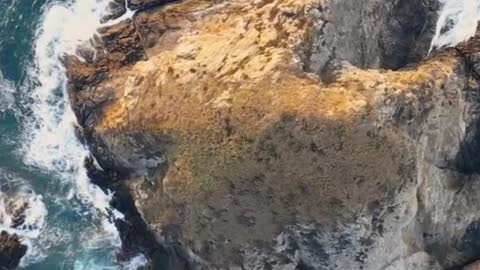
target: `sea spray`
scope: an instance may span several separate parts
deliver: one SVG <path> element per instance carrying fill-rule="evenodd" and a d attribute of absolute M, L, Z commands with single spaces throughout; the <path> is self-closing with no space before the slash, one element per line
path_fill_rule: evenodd
<path fill-rule="evenodd" d="M 475 35 L 478 22 L 480 18 L 480 0 L 439 0 L 441 5 L 442 5 L 437 23 L 434 36 L 432 40 L 429 53 L 436 49 L 443 47 L 449 47 L 454 46 L 461 42 L 468 40 L 471 37 Z"/>
<path fill-rule="evenodd" d="M 71 183 L 72 189 L 64 195 L 63 201 L 79 200 L 83 205 L 90 205 L 88 213 L 82 208 L 78 210 L 79 214 L 92 216 L 94 220 L 93 224 L 101 227 L 101 231 L 97 231 L 95 235 L 90 235 L 83 244 L 87 248 L 96 248 L 107 241 L 113 246 L 121 247 L 119 234 L 112 222 L 114 218 L 123 218 L 122 214 L 111 208 L 110 203 L 113 194 L 104 191 L 91 183 L 84 165 L 85 158 L 89 155 L 88 149 L 78 141 L 74 131 L 77 120 L 70 106 L 67 94 L 67 81 L 65 69 L 60 60 L 65 54 L 75 54 L 78 46 L 88 46 L 90 38 L 97 34 L 98 28 L 126 19 L 134 14 L 130 10 L 118 19 L 102 24 L 100 20 L 109 3 L 109 0 L 76 0 L 65 3 L 54 2 L 44 7 L 43 18 L 37 31 L 34 45 L 33 62 L 27 71 L 27 78 L 23 86 L 23 92 L 28 94 L 28 100 L 23 106 L 33 113 L 26 118 L 23 124 L 24 136 L 24 145 L 22 151 L 25 163 L 61 177 L 65 183 Z M 83 264 L 82 260 L 75 262 L 75 266 Z"/>
<path fill-rule="evenodd" d="M 40 235 L 44 227 L 47 214 L 47 210 L 43 201 L 43 197 L 35 193 L 29 186 L 26 180 L 19 177 L 15 174 L 0 170 L 0 231 L 5 231 L 10 234 L 14 234 L 19 236 L 23 244 L 27 246 L 27 252 L 21 261 L 21 265 L 25 265 L 36 262 L 44 258 L 46 255 L 40 246 L 36 244 L 36 240 Z"/>
<path fill-rule="evenodd" d="M 26 163 L 60 175 L 66 181 L 73 181 L 75 188 L 75 196 L 84 203 L 94 205 L 95 214 L 107 215 L 110 208 L 109 203 L 112 194 L 106 194 L 98 187 L 90 183 L 84 164 L 84 158 L 90 154 L 84 145 L 78 142 L 73 128 L 76 123 L 76 118 L 70 107 L 66 91 L 66 77 L 64 68 L 60 60 L 64 54 L 73 54 L 78 46 L 85 42 L 95 34 L 97 28 L 101 26 L 99 19 L 101 12 L 107 6 L 107 1 L 99 2 L 92 0 L 83 0 L 64 5 L 57 3 L 48 6 L 45 10 L 44 18 L 38 31 L 35 43 L 34 62 L 28 71 L 29 77 L 24 87 L 28 88 L 32 102 L 29 106 L 33 113 L 32 117 L 25 122 L 25 141 L 24 158 Z"/>

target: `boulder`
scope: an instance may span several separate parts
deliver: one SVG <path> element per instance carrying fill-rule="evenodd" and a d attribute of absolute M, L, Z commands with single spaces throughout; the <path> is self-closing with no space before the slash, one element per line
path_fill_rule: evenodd
<path fill-rule="evenodd" d="M 9 234 L 4 231 L 0 232 L 0 269 L 5 270 L 16 269 L 19 264 L 21 258 L 25 255 L 27 248 L 25 245 L 21 244 L 18 236 Z"/>

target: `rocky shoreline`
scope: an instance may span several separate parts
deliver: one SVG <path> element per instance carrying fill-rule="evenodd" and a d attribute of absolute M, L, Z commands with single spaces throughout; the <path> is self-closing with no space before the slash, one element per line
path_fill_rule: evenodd
<path fill-rule="evenodd" d="M 438 1 L 292 1 L 288 0 L 180 1 L 169 4 L 165 1 L 132 1 L 127 5 L 138 10 L 132 19 L 100 30 L 100 35 L 92 40 L 94 51 L 82 47 L 79 51 L 85 62 L 74 56 L 65 57 L 72 105 L 80 124 L 78 133 L 103 169 L 98 171 L 90 160 L 86 164 L 95 183 L 115 191 L 114 206 L 127 215 L 126 222 L 118 222 L 126 257 L 142 251 L 150 260 L 153 269 L 459 269 L 479 258 L 480 232 L 478 161 L 478 110 L 480 35 L 454 48 L 439 50 L 426 58 L 439 6 Z"/>

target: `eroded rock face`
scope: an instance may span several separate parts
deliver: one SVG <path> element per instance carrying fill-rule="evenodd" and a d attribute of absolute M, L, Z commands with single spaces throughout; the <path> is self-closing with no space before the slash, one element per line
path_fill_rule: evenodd
<path fill-rule="evenodd" d="M 26 254 L 27 247 L 21 244 L 18 237 L 15 235 L 10 235 L 3 231 L 0 234 L 0 269 L 4 270 L 15 269 L 18 265 L 21 258 Z"/>
<path fill-rule="evenodd" d="M 150 258 L 159 258 L 156 249 L 167 249 L 159 253 L 175 256 L 178 261 L 164 267 L 178 269 L 443 269 L 462 266 L 477 259 L 480 242 L 478 160 L 478 56 L 480 52 L 480 38 L 475 38 L 453 49 L 444 50 L 424 60 L 435 19 L 436 1 L 341 1 L 239 0 L 235 1 L 184 1 L 138 12 L 133 19 L 102 31 L 95 43 L 104 54 L 94 54 L 89 61 L 81 62 L 72 57 L 66 59 L 73 107 L 83 128 L 84 138 L 104 171 L 101 183 L 117 191 L 119 205 L 131 200 L 129 208 L 137 219 L 142 218 L 158 247 L 146 249 Z M 395 72 L 379 67 L 395 69 L 419 61 Z"/>

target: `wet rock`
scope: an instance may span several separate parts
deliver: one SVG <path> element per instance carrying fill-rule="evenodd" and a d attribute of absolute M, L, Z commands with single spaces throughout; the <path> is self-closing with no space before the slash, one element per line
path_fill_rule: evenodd
<path fill-rule="evenodd" d="M 72 84 L 69 90 L 81 89 L 89 85 L 96 85 L 106 78 L 106 72 L 116 70 L 124 66 L 146 59 L 146 56 L 138 34 L 134 25 L 131 20 L 126 20 L 115 25 L 98 29 L 99 35 L 92 38 L 89 46 L 78 48 L 77 53 L 86 61 L 82 61 L 76 56 L 65 56 L 62 61 L 67 68 L 67 76 Z"/>
<path fill-rule="evenodd" d="M 98 30 L 100 34 L 101 42 L 98 46 L 102 46 L 104 50 L 104 54 L 99 57 L 106 61 L 109 68 L 117 68 L 124 65 L 146 59 L 145 58 L 144 51 L 141 45 L 140 38 L 137 33 L 136 29 L 131 20 L 127 20 L 112 27 L 106 27 Z"/>
<path fill-rule="evenodd" d="M 127 0 L 128 2 L 128 7 L 133 10 L 144 9 L 151 7 L 153 7 L 167 4 L 173 2 L 177 1 L 175 0 Z"/>
<path fill-rule="evenodd" d="M 113 0 L 108 4 L 106 13 L 101 19 L 102 23 L 119 18 L 124 14 L 126 13 L 127 9 L 127 7 L 126 0 Z"/>
<path fill-rule="evenodd" d="M 21 258 L 25 255 L 27 248 L 25 245 L 21 244 L 18 236 L 14 235 L 10 235 L 3 231 L 0 234 L 0 269 L 4 270 L 16 269 L 19 263 Z"/>

